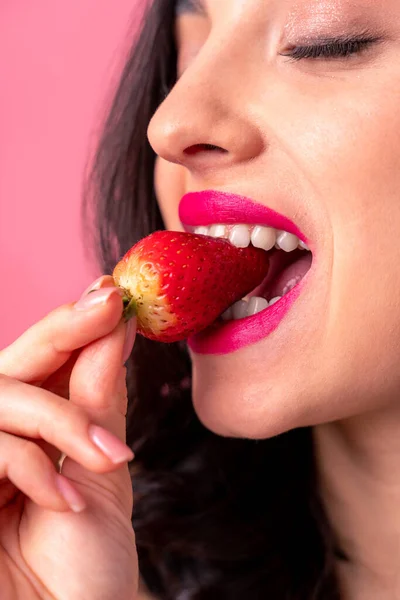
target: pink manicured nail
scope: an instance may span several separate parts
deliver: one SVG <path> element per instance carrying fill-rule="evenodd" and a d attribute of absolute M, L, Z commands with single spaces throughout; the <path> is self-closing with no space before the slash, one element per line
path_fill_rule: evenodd
<path fill-rule="evenodd" d="M 62 475 L 57 473 L 55 478 L 56 486 L 66 502 L 74 512 L 82 512 L 87 506 L 85 501 L 81 495 L 73 486 L 69 481 L 69 480 Z"/>
<path fill-rule="evenodd" d="M 89 428 L 89 437 L 98 448 L 115 464 L 117 464 L 132 460 L 134 457 L 132 450 L 116 437 L 107 430 L 92 424 Z"/>
<path fill-rule="evenodd" d="M 102 276 L 101 276 L 97 279 L 89 286 L 86 288 L 82 295 L 82 297 L 87 295 L 91 290 L 95 290 L 100 289 L 102 283 L 105 277 L 104 275 Z"/>
<path fill-rule="evenodd" d="M 131 353 L 134 345 L 136 334 L 136 317 L 132 317 L 127 323 L 125 341 L 123 349 L 123 364 L 125 364 Z"/>
<path fill-rule="evenodd" d="M 118 287 L 107 287 L 95 291 L 91 293 L 81 297 L 79 301 L 75 303 L 74 308 L 78 310 L 87 310 L 99 305 L 105 304 L 110 297 L 114 294 L 118 294 L 121 298 L 124 294 L 122 289 Z"/>

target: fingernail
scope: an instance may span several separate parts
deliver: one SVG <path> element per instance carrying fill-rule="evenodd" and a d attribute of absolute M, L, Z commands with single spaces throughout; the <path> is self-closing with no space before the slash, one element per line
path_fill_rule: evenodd
<path fill-rule="evenodd" d="M 134 345 L 136 334 L 136 317 L 132 317 L 127 323 L 126 330 L 125 339 L 122 356 L 123 356 L 123 364 L 125 364 L 131 353 Z"/>
<path fill-rule="evenodd" d="M 62 496 L 67 503 L 73 511 L 77 513 L 83 511 L 87 506 L 85 501 L 81 495 L 73 486 L 69 481 L 69 480 L 62 475 L 57 473 L 55 480 L 56 486 Z"/>
<path fill-rule="evenodd" d="M 82 297 L 87 295 L 90 291 L 100 289 L 102 283 L 105 277 L 104 275 L 102 276 L 101 276 L 97 279 L 90 285 L 86 288 L 82 295 Z"/>
<path fill-rule="evenodd" d="M 122 289 L 118 287 L 107 287 L 95 291 L 85 296 L 82 296 L 79 301 L 75 303 L 74 308 L 78 310 L 86 310 L 99 305 L 105 304 L 110 297 L 114 294 L 118 294 L 121 298 L 124 294 Z"/>
<path fill-rule="evenodd" d="M 93 443 L 115 464 L 117 464 L 132 460 L 134 457 L 132 450 L 119 439 L 107 430 L 92 424 L 89 428 L 89 436 Z"/>

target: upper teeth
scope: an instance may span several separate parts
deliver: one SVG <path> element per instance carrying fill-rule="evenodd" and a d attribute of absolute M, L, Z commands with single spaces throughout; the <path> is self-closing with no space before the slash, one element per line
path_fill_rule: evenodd
<path fill-rule="evenodd" d="M 194 233 L 204 235 L 221 238 L 227 238 L 235 246 L 241 248 L 248 247 L 251 241 L 253 246 L 263 249 L 267 251 L 275 247 L 286 252 L 290 252 L 298 248 L 309 251 L 309 247 L 295 235 L 285 231 L 259 225 L 254 225 L 238 224 L 233 226 L 221 224 L 214 224 L 210 226 L 200 226 L 194 228 Z"/>
<path fill-rule="evenodd" d="M 252 225 L 240 224 L 234 225 L 215 224 L 208 226 L 200 226 L 192 228 L 193 233 L 202 235 L 206 235 L 218 238 L 227 238 L 234 246 L 241 248 L 245 248 L 251 244 L 255 247 L 263 249 L 267 251 L 275 247 L 286 252 L 291 252 L 298 248 L 309 251 L 309 247 L 295 235 L 285 231 L 259 225 Z M 240 300 L 227 309 L 222 315 L 222 320 L 236 320 L 257 314 L 280 300 L 282 296 L 278 296 L 268 301 L 265 298 L 254 296 L 248 300 L 244 299 Z M 284 291 L 285 294 L 298 282 L 293 280 L 289 282 Z"/>

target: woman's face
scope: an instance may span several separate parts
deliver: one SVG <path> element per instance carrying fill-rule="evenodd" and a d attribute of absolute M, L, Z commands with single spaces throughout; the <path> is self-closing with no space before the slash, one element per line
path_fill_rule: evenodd
<path fill-rule="evenodd" d="M 155 114 L 148 129 L 149 140 L 158 156 L 155 174 L 156 192 L 167 229 L 182 230 L 177 209 L 184 193 L 209 189 L 243 195 L 289 218 L 308 238 L 314 261 L 298 297 L 276 329 L 266 337 L 225 354 L 205 354 L 191 350 L 193 369 L 193 398 L 196 411 L 205 425 L 221 435 L 259 438 L 268 437 L 296 427 L 339 419 L 396 404 L 400 387 L 400 0 L 205 0 L 201 2 L 181 1 L 176 24 L 178 56 L 178 81 Z"/>

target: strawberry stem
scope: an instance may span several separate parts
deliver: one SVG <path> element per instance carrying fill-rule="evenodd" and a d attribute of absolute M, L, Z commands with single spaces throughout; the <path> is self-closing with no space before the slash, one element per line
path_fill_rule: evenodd
<path fill-rule="evenodd" d="M 124 320 L 126 323 L 130 319 L 137 314 L 137 308 L 135 298 L 124 295 L 122 299 L 124 308 L 123 313 Z"/>

